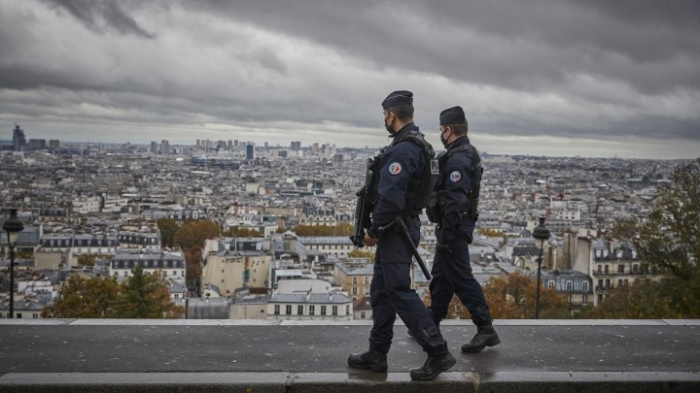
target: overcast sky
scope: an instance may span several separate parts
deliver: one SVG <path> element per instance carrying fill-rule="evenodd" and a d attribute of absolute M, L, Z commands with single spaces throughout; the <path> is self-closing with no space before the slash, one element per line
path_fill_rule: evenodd
<path fill-rule="evenodd" d="M 233 139 L 287 145 L 293 140 L 351 146 L 379 147 L 387 143 L 380 103 L 391 90 L 413 90 L 416 122 L 437 148 L 439 111 L 460 104 L 467 114 L 472 142 L 481 150 L 496 154 L 526 154 L 674 158 L 700 157 L 700 1 L 617 0 L 409 1 L 322 0 L 316 1 L 216 1 L 0 0 L 0 139 L 9 139 L 15 122 L 20 124 L 29 138 L 57 138 L 61 140 L 146 143 L 166 139 L 174 143 L 194 144 L 196 139 L 228 140 Z"/>

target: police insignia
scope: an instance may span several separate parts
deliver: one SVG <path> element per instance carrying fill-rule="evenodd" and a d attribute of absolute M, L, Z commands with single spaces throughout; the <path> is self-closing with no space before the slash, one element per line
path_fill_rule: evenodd
<path fill-rule="evenodd" d="M 455 183 L 459 182 L 461 179 L 461 174 L 457 171 L 453 171 L 450 175 L 450 180 Z"/>
<path fill-rule="evenodd" d="M 393 175 L 398 175 L 402 170 L 401 164 L 397 163 L 399 162 L 395 162 L 389 165 L 389 173 Z"/>

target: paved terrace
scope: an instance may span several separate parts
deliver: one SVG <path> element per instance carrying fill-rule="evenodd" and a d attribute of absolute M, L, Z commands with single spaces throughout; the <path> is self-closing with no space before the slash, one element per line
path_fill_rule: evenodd
<path fill-rule="evenodd" d="M 606 392 L 700 392 L 700 320 L 625 320 L 603 321 L 500 320 L 495 323 L 503 344 L 476 354 L 462 354 L 459 349 L 476 331 L 467 321 L 447 321 L 442 329 L 458 362 L 452 369 L 430 382 L 410 382 L 409 370 L 422 364 L 425 356 L 418 344 L 406 335 L 405 326 L 396 326 L 394 344 L 389 355 L 389 374 L 379 374 L 349 368 L 345 360 L 350 352 L 360 352 L 366 349 L 370 322 L 362 321 L 321 323 L 314 321 L 150 320 L 0 320 L 0 392 L 96 391 L 107 392 L 137 391 L 142 392 L 188 391 L 217 392 L 442 392 Z"/>

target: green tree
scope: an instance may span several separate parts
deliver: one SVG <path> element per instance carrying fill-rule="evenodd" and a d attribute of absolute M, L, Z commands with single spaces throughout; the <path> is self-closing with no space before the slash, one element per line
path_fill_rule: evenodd
<path fill-rule="evenodd" d="M 170 218 L 161 218 L 156 221 L 161 235 L 161 243 L 162 247 L 173 247 L 175 243 L 175 235 L 179 228 L 178 224 L 174 219 Z"/>
<path fill-rule="evenodd" d="M 53 305 L 44 308 L 41 313 L 43 318 L 109 318 L 114 316 L 113 309 L 120 292 L 120 287 L 115 278 L 101 277 L 86 279 L 73 274 L 59 292 L 59 296 Z"/>
<path fill-rule="evenodd" d="M 618 299 L 632 301 L 637 296 L 647 296 L 641 292 L 657 294 L 658 299 L 648 299 L 668 306 L 659 309 L 665 310 L 663 315 L 658 314 L 657 309 L 653 309 L 636 302 L 621 304 L 617 309 L 620 314 L 631 313 L 642 318 L 676 317 L 689 318 L 700 318 L 700 255 L 700 158 L 690 163 L 677 167 L 672 174 L 670 185 L 659 186 L 652 212 L 646 220 L 636 218 L 619 221 L 614 229 L 614 237 L 633 244 L 638 253 L 640 259 L 646 262 L 652 271 L 664 275 L 660 280 L 636 284 L 632 287 L 620 291 Z M 608 313 L 614 314 L 613 305 L 608 305 Z M 630 310 L 626 310 L 631 307 L 637 307 Z"/>
<path fill-rule="evenodd" d="M 667 294 L 675 292 L 671 279 L 658 282 L 642 280 L 637 282 L 633 285 L 627 285 L 619 286 L 612 290 L 603 303 L 594 308 L 582 311 L 576 318 L 624 319 L 647 319 L 678 318 L 682 317 L 671 303 L 672 297 Z"/>
<path fill-rule="evenodd" d="M 137 267 L 132 270 L 132 274 L 124 281 L 121 292 L 114 307 L 114 316 L 121 318 L 177 318 L 184 315 L 184 308 L 176 305 L 171 302 L 167 282 L 160 273 L 145 273 L 141 267 Z"/>

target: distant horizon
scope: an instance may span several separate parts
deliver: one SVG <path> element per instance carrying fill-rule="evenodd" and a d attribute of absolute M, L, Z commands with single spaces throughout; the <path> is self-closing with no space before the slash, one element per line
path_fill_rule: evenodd
<path fill-rule="evenodd" d="M 636 1 L 633 8 L 624 2 L 567 0 L 528 2 L 463 0 L 442 2 L 381 0 L 360 3 L 332 0 L 315 3 L 277 2 L 273 8 L 263 2 L 184 1 L 101 1 L 28 0 L 3 2 L 0 25 L 0 133 L 18 123 L 33 137 L 59 140 L 144 143 L 166 139 L 180 145 L 193 139 L 289 142 L 332 142 L 339 146 L 385 146 L 387 142 L 381 103 L 391 91 L 406 90 L 413 92 L 414 119 L 434 147 L 439 147 L 439 113 L 458 104 L 464 109 L 472 142 L 480 150 L 512 155 L 616 157 L 650 159 L 684 159 L 700 153 L 700 39 L 700 2 Z"/>
<path fill-rule="evenodd" d="M 669 158 L 647 157 L 598 156 L 572 155 L 550 155 L 526 153 L 501 153 L 488 151 L 483 149 L 478 149 L 483 153 L 493 156 L 502 156 L 506 157 L 517 156 L 555 158 L 614 159 L 664 161 L 683 161 L 700 159 L 700 153 L 695 157 L 679 157 Z M 58 139 L 61 144 L 65 143 L 74 145 L 85 144 L 91 144 L 116 145 L 120 146 L 128 144 L 135 146 L 149 147 L 151 142 L 156 142 L 159 144 L 163 141 L 135 142 L 127 141 L 121 142 L 89 141 L 71 141 Z M 384 146 L 343 146 L 336 144 L 336 149 L 358 149 L 377 150 Z M 170 146 L 196 147 L 196 138 L 192 144 L 184 143 L 179 143 L 168 140 Z M 290 142 L 284 145 L 279 143 L 275 145 L 268 143 L 268 148 L 281 148 L 290 149 Z M 315 143 L 321 145 L 328 142 L 307 142 L 301 141 L 302 145 L 302 149 L 310 147 Z M 253 141 L 256 147 L 264 147 L 264 142 L 261 143 Z M 441 146 L 437 146 L 433 145 L 437 152 L 445 149 Z M 0 139 L 0 142 L 5 142 L 5 144 L 11 144 L 11 139 L 7 140 Z M 58 138 L 27 138 L 27 140 L 32 139 L 42 139 L 46 140 Z M 228 141 L 228 139 L 209 139 L 212 141 Z"/>

